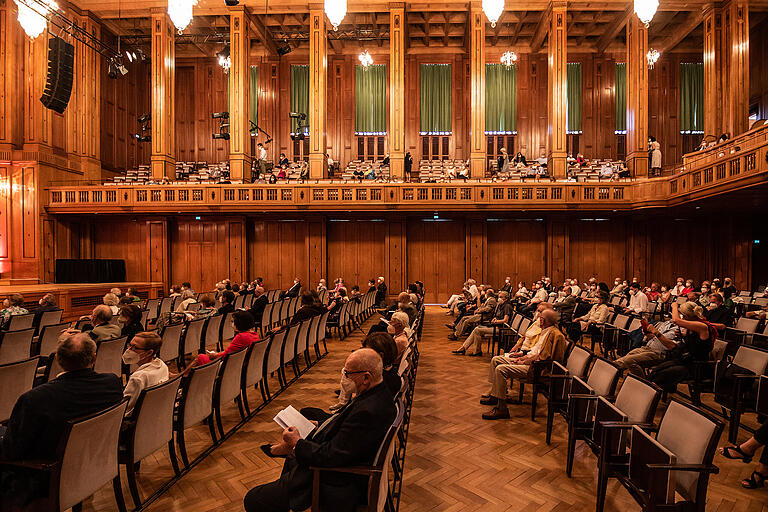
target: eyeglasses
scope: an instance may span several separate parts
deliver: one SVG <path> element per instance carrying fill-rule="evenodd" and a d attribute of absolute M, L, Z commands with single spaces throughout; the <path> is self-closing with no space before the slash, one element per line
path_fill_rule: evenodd
<path fill-rule="evenodd" d="M 342 372 L 342 373 L 345 378 L 349 378 L 349 375 L 355 374 L 368 373 L 370 373 L 369 372 L 365 370 L 359 371 L 350 371 L 343 367 Z"/>

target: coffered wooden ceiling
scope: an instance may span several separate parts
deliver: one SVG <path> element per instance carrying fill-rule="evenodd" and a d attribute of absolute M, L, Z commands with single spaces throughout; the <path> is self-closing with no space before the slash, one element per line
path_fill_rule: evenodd
<path fill-rule="evenodd" d="M 405 2 L 406 12 L 408 51 L 412 53 L 463 52 L 467 50 L 467 24 L 470 6 L 467 1 L 444 1 L 440 2 Z M 611 52 L 624 50 L 624 27 L 632 11 L 632 3 L 627 1 L 569 1 L 567 17 L 569 52 Z M 309 4 L 286 0 L 242 0 L 240 4 L 249 7 L 253 20 L 252 54 L 275 54 L 277 46 L 289 44 L 295 52 L 307 51 L 308 43 Z M 546 52 L 549 8 L 549 2 L 542 0 L 515 2 L 508 0 L 505 10 L 495 28 L 486 25 L 486 43 L 490 53 L 511 50 L 521 53 Z M 364 47 L 372 52 L 389 50 L 389 2 L 381 0 L 349 0 L 347 15 L 337 31 L 329 29 L 329 51 L 333 54 L 354 54 Z M 698 0 L 684 1 L 662 1 L 649 29 L 650 45 L 662 51 L 696 52 L 702 49 L 702 9 L 706 2 Z M 78 7 L 95 13 L 115 35 L 120 35 L 128 45 L 149 46 L 149 13 L 152 8 L 166 9 L 167 0 L 138 0 L 131 2 L 112 0 L 74 0 Z M 177 56 L 213 56 L 227 40 L 229 31 L 228 9 L 222 0 L 200 0 L 194 11 L 194 19 L 177 41 Z M 750 24 L 754 26 L 765 18 L 768 11 L 768 0 L 752 0 L 750 4 Z"/>

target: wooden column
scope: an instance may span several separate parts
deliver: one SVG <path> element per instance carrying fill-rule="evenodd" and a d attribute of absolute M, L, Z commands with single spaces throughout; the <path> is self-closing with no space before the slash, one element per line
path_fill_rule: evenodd
<path fill-rule="evenodd" d="M 151 173 L 154 178 L 166 177 L 171 179 L 175 178 L 175 65 L 174 27 L 164 8 L 153 8 L 151 12 L 152 33 L 151 48 L 151 142 L 152 148 L 150 161 L 151 167 Z"/>
<path fill-rule="evenodd" d="M 23 79 L 24 83 L 23 104 L 16 107 L 23 112 L 24 134 L 24 150 L 34 152 L 49 149 L 52 143 L 52 111 L 44 107 L 40 100 L 43 93 L 47 75 L 47 59 L 49 31 L 45 30 L 36 39 L 30 39 L 27 35 L 23 37 L 24 58 Z M 11 22 L 18 23 L 14 16 Z"/>
<path fill-rule="evenodd" d="M 722 90 L 721 84 L 722 79 L 721 70 L 723 57 L 720 50 L 722 42 L 722 14 L 720 9 L 713 4 L 706 4 L 704 8 L 703 30 L 704 34 L 703 49 L 704 79 L 704 135 L 712 135 L 717 137 L 723 131 Z"/>
<path fill-rule="evenodd" d="M 405 83 L 404 79 L 405 33 L 405 14 L 404 3 L 392 3 L 390 7 L 390 62 L 389 66 L 390 80 L 388 141 L 390 158 L 390 171 L 392 178 L 404 179 L 405 135 Z"/>
<path fill-rule="evenodd" d="M 566 176 L 567 141 L 566 134 L 567 90 L 567 40 L 566 17 L 566 2 L 562 1 L 552 2 L 548 49 L 548 168 L 550 175 L 560 178 Z"/>
<path fill-rule="evenodd" d="M 648 67 L 647 63 L 648 39 L 647 29 L 637 16 L 633 14 L 628 21 L 626 29 L 627 49 L 627 153 L 627 167 L 634 177 L 648 176 L 649 166 L 647 144 L 648 132 Z"/>
<path fill-rule="evenodd" d="M 749 25 L 748 2 L 744 0 L 732 0 L 722 8 L 727 12 L 727 35 L 726 46 L 728 53 L 723 56 L 728 60 L 728 86 L 723 92 L 723 96 L 728 105 L 727 116 L 724 120 L 725 130 L 733 137 L 747 131 L 748 127 L 750 90 L 749 89 Z"/>
<path fill-rule="evenodd" d="M 311 179 L 321 179 L 328 176 L 328 168 L 325 156 L 327 145 L 326 134 L 327 114 L 327 41 L 325 14 L 322 6 L 310 5 L 310 12 L 309 99 L 309 171 Z"/>
<path fill-rule="evenodd" d="M 229 71 L 230 95 L 229 117 L 230 127 L 230 175 L 233 180 L 250 181 L 251 160 L 250 111 L 250 80 L 249 57 L 250 45 L 249 28 L 250 22 L 248 12 L 243 4 L 230 9 L 230 49 L 231 67 Z"/>
<path fill-rule="evenodd" d="M 486 163 L 485 122 L 485 16 L 479 2 L 472 2 L 470 14 L 470 97 L 470 176 L 480 178 L 485 177 Z"/>
<path fill-rule="evenodd" d="M 23 109 L 19 107 L 23 104 L 24 74 L 20 72 L 19 67 L 23 57 L 25 35 L 16 18 L 14 0 L 0 0 L 0 54 L 0 149 L 3 161 L 11 160 L 10 150 L 18 148 L 23 144 L 23 130 L 22 115 Z"/>

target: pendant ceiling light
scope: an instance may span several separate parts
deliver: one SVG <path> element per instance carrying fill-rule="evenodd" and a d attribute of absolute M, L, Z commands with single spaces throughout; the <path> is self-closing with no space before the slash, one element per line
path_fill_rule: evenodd
<path fill-rule="evenodd" d="M 658 0 L 634 0 L 634 10 L 641 22 L 642 21 L 647 28 L 657 10 L 659 4 Z"/>
<path fill-rule="evenodd" d="M 361 63 L 361 65 L 365 68 L 373 64 L 373 60 L 371 54 L 366 50 L 359 54 L 358 58 Z"/>
<path fill-rule="evenodd" d="M 335 31 L 336 31 L 347 13 L 347 0 L 325 0 L 324 7 L 325 12 Z"/>
<path fill-rule="evenodd" d="M 510 51 L 506 51 L 501 57 L 501 63 L 508 67 L 510 67 L 517 61 L 518 57 L 515 52 Z"/>
<path fill-rule="evenodd" d="M 505 0 L 482 0 L 482 7 L 485 14 L 490 22 L 492 27 L 495 27 L 504 9 Z"/>
<path fill-rule="evenodd" d="M 34 39 L 40 35 L 47 27 L 47 17 L 51 12 L 59 9 L 58 4 L 52 0 L 14 0 L 18 8 L 18 20 L 21 26 L 29 37 Z"/>
<path fill-rule="evenodd" d="M 646 54 L 649 69 L 653 69 L 655 64 L 658 60 L 660 57 L 660 52 L 652 48 Z"/>
<path fill-rule="evenodd" d="M 197 0 L 168 0 L 168 14 L 177 30 L 180 35 L 186 27 L 187 27 L 193 18 L 193 14 L 192 10 L 194 5 L 197 5 Z"/>

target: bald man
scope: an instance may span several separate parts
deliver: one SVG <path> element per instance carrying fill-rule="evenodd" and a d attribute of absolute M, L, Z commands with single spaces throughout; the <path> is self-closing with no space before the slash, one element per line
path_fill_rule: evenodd
<path fill-rule="evenodd" d="M 116 338 L 121 336 L 121 329 L 118 325 L 111 323 L 113 315 L 110 307 L 105 305 L 97 305 L 94 309 L 91 315 L 91 321 L 93 328 L 90 332 L 91 336 L 97 343 L 103 341 Z"/>
<path fill-rule="evenodd" d="M 353 382 L 356 390 L 356 397 L 323 422 L 305 439 L 301 439 L 295 426 L 283 430 L 283 441 L 291 451 L 287 457 L 280 478 L 276 481 L 258 486 L 250 490 L 243 499 L 246 512 L 287 512 L 291 510 L 305 510 L 311 507 L 313 474 L 309 466 L 326 467 L 342 467 L 371 464 L 387 431 L 395 418 L 396 413 L 392 395 L 382 380 L 382 359 L 373 349 L 363 348 L 355 351 L 347 357 L 343 371 L 345 377 Z M 365 504 L 368 480 L 351 474 L 330 472 L 323 475 L 320 485 L 320 497 L 323 510 L 353 512 L 359 504 Z"/>
<path fill-rule="evenodd" d="M 491 420 L 509 418 L 509 413 L 506 402 L 507 381 L 514 379 L 522 380 L 527 378 L 532 364 L 537 361 L 563 361 L 567 345 L 563 334 L 556 326 L 559 321 L 559 314 L 552 309 L 546 308 L 540 311 L 538 320 L 541 331 L 538 336 L 538 340 L 531 350 L 525 356 L 511 357 L 505 364 L 491 364 L 489 378 L 491 389 L 488 394 L 483 396 L 480 402 L 484 405 L 493 405 L 494 407 L 491 411 L 482 415 L 483 419 Z"/>

